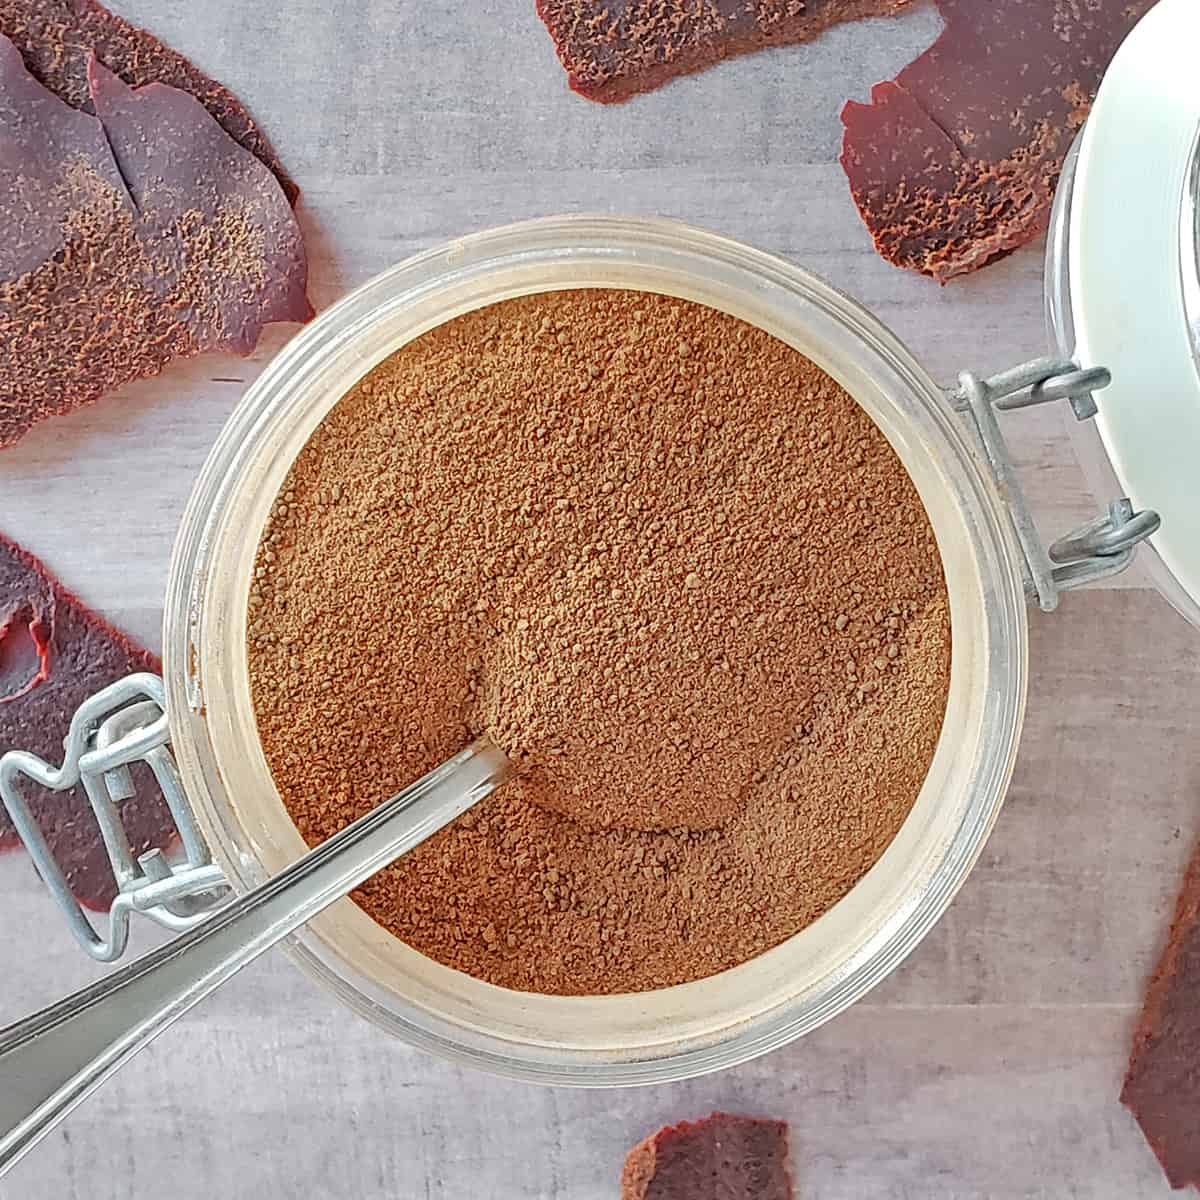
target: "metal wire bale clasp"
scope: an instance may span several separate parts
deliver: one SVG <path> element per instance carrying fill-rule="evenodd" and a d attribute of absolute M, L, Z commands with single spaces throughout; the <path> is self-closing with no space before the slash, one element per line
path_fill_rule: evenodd
<path fill-rule="evenodd" d="M 0 757 L 0 797 L 37 870 L 66 917 L 74 935 L 89 955 L 102 963 L 117 960 L 127 947 L 131 913 L 140 912 L 171 931 L 181 932 L 192 928 L 227 897 L 228 889 L 222 870 L 212 863 L 208 847 L 192 815 L 171 750 L 162 679 L 150 674 L 135 674 L 114 683 L 87 699 L 74 714 L 65 741 L 62 767 L 55 767 L 29 752 L 13 750 Z M 107 936 L 100 936 L 72 893 L 64 873 L 55 860 L 20 788 L 23 778 L 57 793 L 81 784 L 89 798 L 119 890 L 110 908 Z M 130 764 L 143 762 L 151 769 L 172 816 L 179 838 L 179 850 L 169 856 L 154 848 L 135 858 L 120 813 L 120 804 L 135 796 Z"/>
<path fill-rule="evenodd" d="M 996 413 L 1067 399 L 1077 420 L 1090 420 L 1098 412 L 1091 393 L 1109 385 L 1111 374 L 1104 368 L 1081 369 L 1070 361 L 1043 357 L 983 380 L 970 372 L 960 373 L 958 386 L 948 392 L 953 408 L 969 415 L 1007 505 L 1026 564 L 1026 589 L 1044 612 L 1056 609 L 1061 593 L 1121 572 L 1130 564 L 1136 545 L 1154 533 L 1162 522 L 1153 510 L 1135 511 L 1127 497 L 1110 503 L 1107 512 L 1046 548 L 1042 542 L 1015 473 Z"/>

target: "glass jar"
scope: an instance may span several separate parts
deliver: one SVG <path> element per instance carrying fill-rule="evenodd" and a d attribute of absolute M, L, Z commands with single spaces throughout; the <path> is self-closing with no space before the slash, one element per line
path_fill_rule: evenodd
<path fill-rule="evenodd" d="M 436 963 L 403 945 L 349 900 L 340 901 L 292 937 L 290 952 L 306 971 L 388 1032 L 459 1062 L 530 1080 L 577 1085 L 633 1084 L 677 1079 L 736 1064 L 808 1032 L 859 998 L 904 959 L 942 913 L 977 858 L 1005 795 L 1021 729 L 1027 671 L 1026 572 L 1008 503 L 950 400 L 892 334 L 858 305 L 790 263 L 710 233 L 666 221 L 574 216 L 541 220 L 463 238 L 396 266 L 331 308 L 289 344 L 250 389 L 218 440 L 187 507 L 172 561 L 164 627 L 165 679 L 172 742 L 186 790 L 214 856 L 237 891 L 259 884 L 306 850 L 274 786 L 257 737 L 251 703 L 244 632 L 253 559 L 266 516 L 297 453 L 329 410 L 362 375 L 406 342 L 465 311 L 527 293 L 582 287 L 630 288 L 664 293 L 712 306 L 765 329 L 812 359 L 851 393 L 877 423 L 910 474 L 928 511 L 945 568 L 952 620 L 952 670 L 944 728 L 927 778 L 909 817 L 880 860 L 840 903 L 780 946 L 720 975 L 655 992 L 595 997 L 543 996 L 500 989 Z"/>

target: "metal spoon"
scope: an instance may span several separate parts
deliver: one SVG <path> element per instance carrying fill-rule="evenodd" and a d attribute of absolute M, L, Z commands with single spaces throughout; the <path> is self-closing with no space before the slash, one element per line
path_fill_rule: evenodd
<path fill-rule="evenodd" d="M 341 831 L 265 883 L 222 908 L 200 926 L 105 979 L 0 1032 L 0 1175 L 4 1172 L 95 1089 L 171 1023 L 253 959 L 383 867 L 419 844 L 493 791 L 509 776 L 510 761 L 490 740 L 484 738 Z"/>

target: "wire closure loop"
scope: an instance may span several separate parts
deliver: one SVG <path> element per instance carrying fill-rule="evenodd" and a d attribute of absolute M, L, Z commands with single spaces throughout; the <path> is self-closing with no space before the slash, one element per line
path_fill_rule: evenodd
<path fill-rule="evenodd" d="M 128 943 L 131 914 L 139 912 L 176 933 L 193 928 L 229 895 L 229 888 L 221 869 L 212 863 L 208 847 L 194 819 L 170 747 L 163 683 L 158 676 L 142 673 L 119 680 L 87 699 L 75 713 L 64 741 L 64 761 L 57 768 L 32 753 L 12 750 L 0 757 L 0 797 L 39 874 L 65 916 L 75 938 L 94 960 L 111 963 L 121 956 Z M 109 910 L 107 933 L 99 934 L 75 897 L 23 795 L 23 781 L 30 781 L 53 792 L 62 792 L 81 784 L 91 804 L 119 891 Z M 180 847 L 168 855 L 155 848 L 135 858 L 120 813 L 120 804 L 135 795 L 130 765 L 141 761 L 150 768 L 172 815 Z"/>
<path fill-rule="evenodd" d="M 996 413 L 1067 399 L 1078 421 L 1090 419 L 1098 412 L 1091 393 L 1108 385 L 1112 377 L 1104 367 L 1081 369 L 1072 361 L 1042 357 L 985 379 L 966 371 L 959 376 L 958 386 L 947 393 L 954 408 L 969 416 L 1004 499 L 1026 563 L 1026 593 L 1037 600 L 1043 612 L 1056 609 L 1061 593 L 1122 572 L 1131 562 L 1136 545 L 1154 533 L 1162 522 L 1153 510 L 1135 511 L 1127 497 L 1110 503 L 1105 513 L 1054 543 L 1046 550 L 1018 482 Z"/>

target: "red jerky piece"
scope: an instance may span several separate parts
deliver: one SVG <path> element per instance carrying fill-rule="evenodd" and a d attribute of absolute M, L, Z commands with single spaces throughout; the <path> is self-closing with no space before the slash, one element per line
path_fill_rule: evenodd
<path fill-rule="evenodd" d="M 276 176 L 293 205 L 299 191 L 283 168 L 272 146 L 237 97 L 152 35 L 108 11 L 95 0 L 0 0 L 0 33 L 15 43 L 33 76 L 71 106 L 93 112 L 88 77 L 89 53 L 132 87 L 154 82 L 168 84 L 197 98 L 229 136 L 260 159 Z"/>
<path fill-rule="evenodd" d="M 537 0 L 537 11 L 550 33 L 572 89 L 591 100 L 613 103 L 655 89 L 676 76 L 701 70 L 727 58 L 762 48 L 810 40 L 835 23 L 869 16 L 892 15 L 909 4 L 911 0 L 704 0 L 623 0 Z"/>
<path fill-rule="evenodd" d="M 35 558 L 0 534 L 0 755 L 11 749 L 25 749 L 56 765 L 62 761 L 63 739 L 77 706 L 95 691 L 132 672 L 161 670 L 159 660 L 118 632 L 59 584 Z M 91 908 L 106 909 L 117 890 L 92 809 L 81 787 L 53 794 L 30 783 L 24 785 L 29 804 L 75 896 Z M 153 847 L 166 849 L 175 838 L 173 820 L 147 769 L 136 767 L 133 772 L 138 795 L 122 804 L 121 809 L 135 855 Z M 0 848 L 19 844 L 7 814 L 0 804 Z"/>
<path fill-rule="evenodd" d="M 1200 848 L 1187 869 L 1164 952 L 1150 980 L 1137 1029 L 1121 1099 L 1135 1116 L 1173 1188 L 1200 1187 Z"/>
<path fill-rule="evenodd" d="M 255 157 L 228 137 L 193 96 L 157 83 L 134 91 L 93 59 L 90 85 L 94 116 L 67 106 L 30 76 L 13 44 L 0 36 L 0 253 L 0 447 L 13 443 L 37 421 L 79 407 L 130 380 L 157 374 L 170 359 L 217 348 L 248 354 L 266 323 L 304 320 L 312 314 L 305 293 L 307 269 L 301 231 L 276 179 Z"/>
<path fill-rule="evenodd" d="M 783 1122 L 715 1113 L 704 1120 L 667 1126 L 634 1147 L 626 1158 L 621 1181 L 621 1200 L 792 1200 L 793 1193 L 787 1163 L 787 1125 Z"/>
<path fill-rule="evenodd" d="M 1087 0 L 1087 4 L 1050 0 L 938 0 L 946 28 L 933 46 L 890 81 L 875 86 L 869 106 L 849 101 L 841 113 L 845 128 L 841 160 L 856 203 L 881 255 L 896 265 L 920 271 L 942 282 L 1001 258 L 1045 229 L 1063 160 L 1087 114 L 1104 71 L 1121 41 L 1154 0 Z"/>

